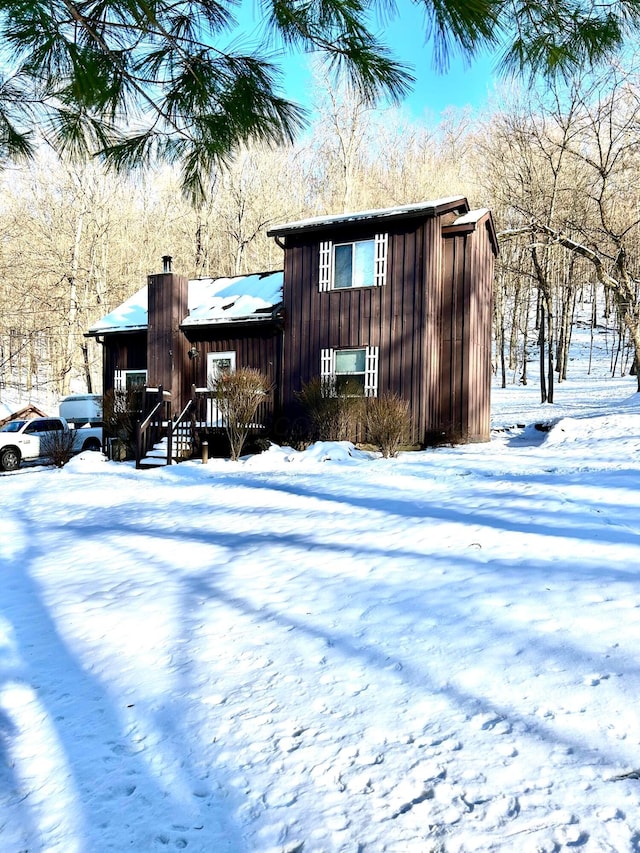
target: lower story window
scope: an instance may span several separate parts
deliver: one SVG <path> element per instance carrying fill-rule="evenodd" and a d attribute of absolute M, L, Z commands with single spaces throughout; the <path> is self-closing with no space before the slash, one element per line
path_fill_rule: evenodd
<path fill-rule="evenodd" d="M 146 385 L 147 379 L 147 370 L 119 370 L 115 372 L 114 383 L 114 389 L 118 392 L 124 392 L 143 389 Z"/>
<path fill-rule="evenodd" d="M 125 412 L 141 412 L 143 407 L 143 395 L 147 382 L 147 370 L 116 370 L 114 377 L 114 404 L 115 410 Z"/>
<path fill-rule="evenodd" d="M 356 396 L 377 396 L 378 382 L 378 347 L 368 347 L 322 350 L 321 378 L 326 379 L 334 379 L 336 392 Z"/>

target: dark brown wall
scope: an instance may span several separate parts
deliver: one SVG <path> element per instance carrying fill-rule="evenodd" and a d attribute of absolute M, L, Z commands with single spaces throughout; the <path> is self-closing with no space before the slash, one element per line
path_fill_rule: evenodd
<path fill-rule="evenodd" d="M 328 232 L 286 236 L 284 288 L 285 319 L 283 397 L 284 411 L 293 419 L 300 414 L 294 393 L 320 372 L 320 349 L 370 345 L 379 347 L 379 393 L 396 392 L 410 403 L 415 443 L 425 443 L 442 434 L 479 441 L 488 438 L 488 381 L 490 377 L 491 289 L 493 270 L 493 251 L 484 227 L 442 237 L 443 218 L 436 216 L 421 220 L 411 219 L 388 228 L 389 239 L 386 286 L 323 292 L 318 292 L 318 265 L 319 241 L 329 239 L 339 241 L 369 238 L 385 227 L 379 223 Z"/>
<path fill-rule="evenodd" d="M 146 331 L 115 334 L 108 334 L 104 335 L 103 370 L 103 389 L 104 393 L 114 389 L 114 375 L 117 370 L 144 370 L 147 366 L 147 335 Z"/>
<path fill-rule="evenodd" d="M 494 265 L 494 256 L 487 223 L 480 222 L 477 228 L 448 229 L 444 241 L 444 259 L 443 276 L 444 298 L 442 348 L 442 380 L 440 384 L 440 422 L 453 437 L 459 437 L 467 441 L 485 441 L 489 439 L 490 417 L 492 288 Z"/>
<path fill-rule="evenodd" d="M 320 373 L 320 349 L 367 345 L 379 347 L 379 393 L 395 392 L 410 402 L 415 430 L 413 441 L 421 442 L 437 401 L 432 391 L 438 374 L 441 277 L 439 228 L 436 218 L 421 221 L 412 220 L 404 225 L 395 225 L 388 231 L 387 282 L 384 286 L 324 292 L 318 292 L 318 235 L 288 238 L 285 256 L 284 301 L 286 307 L 283 401 L 286 410 L 295 410 L 295 393 L 301 385 Z M 322 239 L 346 240 L 366 238 L 383 229 L 379 226 L 323 235 Z"/>
<path fill-rule="evenodd" d="M 279 382 L 281 370 L 281 334 L 275 324 L 247 324 L 223 329 L 212 327 L 191 327 L 186 330 L 189 338 L 189 346 L 195 346 L 198 352 L 198 357 L 192 360 L 186 359 L 189 363 L 184 373 L 184 381 L 182 392 L 185 397 L 189 394 L 192 383 L 199 387 L 207 387 L 207 354 L 211 352 L 236 351 L 237 367 L 248 367 L 257 369 L 264 373 L 272 383 Z"/>
<path fill-rule="evenodd" d="M 148 276 L 148 350 L 147 354 L 148 386 L 153 387 L 160 386 L 171 392 L 172 401 L 182 400 L 182 378 L 185 363 L 189 361 L 187 355 L 189 344 L 179 327 L 188 312 L 188 279 L 173 273 L 162 273 Z"/>

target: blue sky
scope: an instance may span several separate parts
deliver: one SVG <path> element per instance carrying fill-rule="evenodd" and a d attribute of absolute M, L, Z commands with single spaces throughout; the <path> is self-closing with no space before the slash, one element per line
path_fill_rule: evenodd
<path fill-rule="evenodd" d="M 425 43 L 423 15 L 414 4 L 406 4 L 400 17 L 385 28 L 385 39 L 399 59 L 412 65 L 417 79 L 413 92 L 406 101 L 406 105 L 414 115 L 420 116 L 426 111 L 438 115 L 448 107 L 481 106 L 486 100 L 494 85 L 496 59 L 488 56 L 480 57 L 470 63 L 457 54 L 451 57 L 449 70 L 445 75 L 434 70 L 432 45 Z"/>
<path fill-rule="evenodd" d="M 449 107 L 482 106 L 495 85 L 496 77 L 493 70 L 496 62 L 495 57 L 483 56 L 469 64 L 459 56 L 452 56 L 448 73 L 444 74 L 434 71 L 432 47 L 425 44 L 425 27 L 422 13 L 413 3 L 400 4 L 401 13 L 392 21 L 380 29 L 381 38 L 394 53 L 398 60 L 413 66 L 416 82 L 413 91 L 405 101 L 405 106 L 416 117 L 431 115 L 437 119 L 441 113 Z M 286 54 L 281 63 L 285 73 L 284 87 L 286 96 L 309 107 L 308 98 L 312 87 L 311 56 Z M 237 14 L 244 40 L 253 28 L 259 29 L 260 14 L 254 0 L 244 0 L 242 7 Z"/>

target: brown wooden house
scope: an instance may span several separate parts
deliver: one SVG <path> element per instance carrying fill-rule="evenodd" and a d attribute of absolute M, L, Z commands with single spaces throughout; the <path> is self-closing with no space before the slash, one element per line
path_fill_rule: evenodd
<path fill-rule="evenodd" d="M 295 392 L 315 375 L 357 380 L 366 396 L 395 392 L 410 403 L 414 442 L 423 445 L 445 437 L 469 442 L 489 440 L 490 403 L 491 319 L 493 264 L 498 249 L 492 218 L 488 210 L 470 211 L 465 197 L 458 197 L 393 208 L 296 222 L 269 231 L 284 248 L 285 364 L 281 394 L 283 412 L 295 411 Z"/>
<path fill-rule="evenodd" d="M 470 211 L 466 199 L 461 196 L 388 209 L 316 218 L 283 225 L 269 231 L 284 251 L 284 271 L 190 282 L 171 271 L 170 258 L 164 258 L 164 272 L 148 276 L 148 285 L 92 327 L 88 333 L 104 343 L 103 390 L 121 391 L 136 385 L 163 389 L 175 416 L 192 399 L 194 387 L 205 398 L 208 381 L 220 368 L 255 367 L 267 374 L 275 389 L 261 414 L 267 431 L 284 439 L 301 414 L 295 393 L 314 376 L 333 379 L 338 387 L 347 380 L 367 397 L 393 391 L 410 402 L 414 442 L 423 445 L 444 437 L 467 442 L 488 440 L 493 262 L 498 249 L 491 214 L 486 210 Z M 207 416 L 201 404 L 198 423 L 216 427 L 210 404 Z"/>

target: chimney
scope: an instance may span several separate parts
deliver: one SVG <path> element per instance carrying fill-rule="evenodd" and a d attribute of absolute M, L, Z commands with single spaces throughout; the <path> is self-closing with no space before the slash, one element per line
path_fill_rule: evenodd
<path fill-rule="evenodd" d="M 172 403 L 179 411 L 182 407 L 182 362 L 187 362 L 187 351 L 189 344 L 180 329 L 180 324 L 188 313 L 188 282 L 185 277 L 172 272 L 171 255 L 162 256 L 163 272 L 148 276 L 148 308 L 147 353 L 148 385 L 152 387 L 162 385 L 164 390 L 172 392 Z"/>

